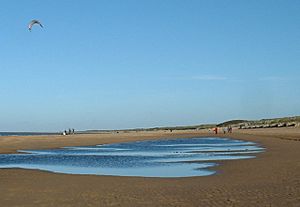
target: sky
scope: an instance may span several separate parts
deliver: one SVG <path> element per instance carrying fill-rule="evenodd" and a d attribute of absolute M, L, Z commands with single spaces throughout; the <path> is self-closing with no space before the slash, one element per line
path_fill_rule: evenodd
<path fill-rule="evenodd" d="M 67 128 L 83 129 L 112 129 L 163 126 L 189 125 L 207 123 L 217 123 L 233 119 L 256 119 L 300 115 L 300 25 L 300 1 L 296 0 L 243 0 L 144 0 L 75 0 L 0 0 L 0 131 L 61 131 Z M 33 19 L 39 19 L 45 28 L 35 26 L 30 33 L 26 26 Z"/>

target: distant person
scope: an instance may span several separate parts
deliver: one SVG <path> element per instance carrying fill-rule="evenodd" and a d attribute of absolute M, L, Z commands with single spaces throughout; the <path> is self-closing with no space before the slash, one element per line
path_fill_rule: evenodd
<path fill-rule="evenodd" d="M 223 133 L 226 134 L 226 127 L 223 127 Z"/>
<path fill-rule="evenodd" d="M 73 128 L 72 130 L 72 134 L 75 134 L 75 129 Z"/>
<path fill-rule="evenodd" d="M 65 130 L 63 134 L 66 135 L 67 135 L 67 131 Z"/>
<path fill-rule="evenodd" d="M 218 128 L 216 126 L 213 131 L 216 133 L 214 134 L 218 134 Z"/>

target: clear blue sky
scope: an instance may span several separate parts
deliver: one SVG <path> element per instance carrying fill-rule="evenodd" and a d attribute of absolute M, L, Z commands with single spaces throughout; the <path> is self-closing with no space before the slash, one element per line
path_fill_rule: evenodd
<path fill-rule="evenodd" d="M 223 121 L 231 119 L 255 119 L 295 115 L 300 115 L 300 0 L 269 0 L 238 1 L 232 0 L 207 1 L 195 0 L 151 0 L 147 1 L 111 0 L 102 1 L 98 0 L 0 0 L 0 131 L 56 131 L 71 127 L 77 129 L 108 129 L 197 124 Z M 27 23 L 33 19 L 39 19 L 44 25 L 44 29 L 35 26 L 31 34 L 27 29 Z"/>

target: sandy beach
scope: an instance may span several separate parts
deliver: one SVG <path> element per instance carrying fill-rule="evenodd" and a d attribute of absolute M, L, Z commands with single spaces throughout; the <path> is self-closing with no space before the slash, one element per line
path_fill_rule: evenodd
<path fill-rule="evenodd" d="M 243 140 L 254 141 L 266 148 L 266 152 L 257 155 L 255 159 L 227 161 L 221 163 L 216 169 L 217 173 L 212 176 L 183 178 L 155 178 L 79 175 L 58 174 L 34 170 L 8 169 L 0 169 L 0 206 L 126 206 L 259 206 L 300 206 L 300 128 L 275 128 L 269 129 L 236 130 L 231 134 L 221 135 Z M 204 130 L 202 131 L 175 131 L 171 133 L 162 131 L 156 132 L 136 132 L 112 134 L 98 134 L 63 136 L 39 136 L 17 137 L 0 137 L 0 153 L 14 153 L 20 149 L 37 149 L 54 148 L 66 146 L 82 146 L 99 144 L 174 137 L 185 137 L 216 136 Z"/>

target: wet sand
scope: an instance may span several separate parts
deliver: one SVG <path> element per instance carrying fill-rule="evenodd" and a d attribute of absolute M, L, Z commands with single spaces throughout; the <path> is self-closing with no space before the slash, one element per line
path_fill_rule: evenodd
<path fill-rule="evenodd" d="M 218 173 L 212 176 L 183 178 L 151 178 L 84 175 L 74 175 L 58 174 L 34 170 L 8 169 L 0 169 L 0 206 L 113 206 L 232 206 L 300 206 L 300 140 L 300 128 L 281 128 L 279 129 L 269 129 L 235 130 L 229 137 L 257 142 L 266 148 L 266 152 L 258 154 L 257 159 L 226 161 L 221 163 L 216 169 Z M 62 136 L 16 137 L 0 137 L 0 153 L 14 153 L 18 149 L 41 149 L 68 146 L 79 146 L 128 141 L 173 137 L 215 136 L 204 130 L 200 131 L 149 132 L 137 132 L 113 134 L 105 134 Z"/>

